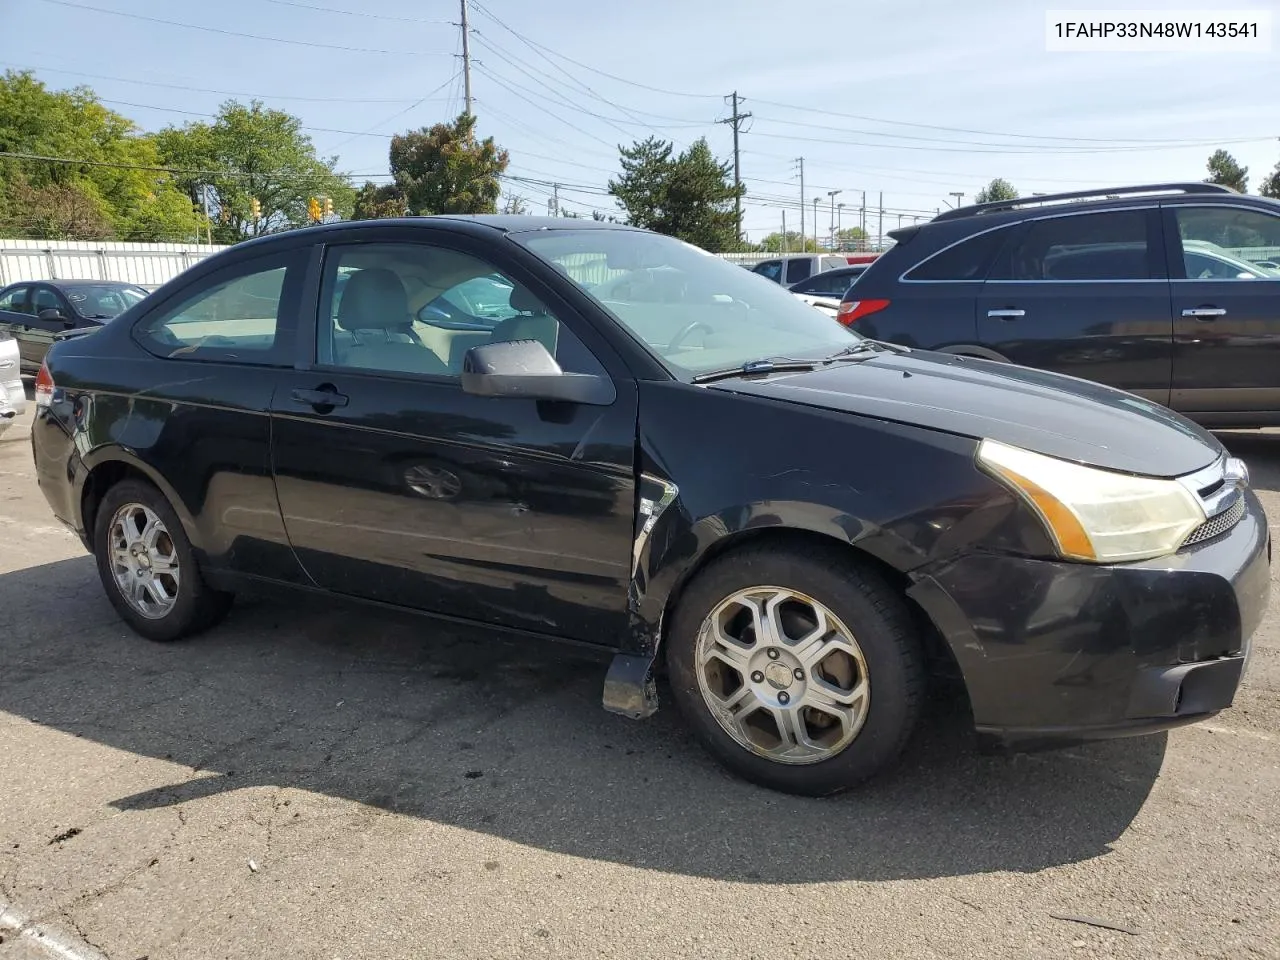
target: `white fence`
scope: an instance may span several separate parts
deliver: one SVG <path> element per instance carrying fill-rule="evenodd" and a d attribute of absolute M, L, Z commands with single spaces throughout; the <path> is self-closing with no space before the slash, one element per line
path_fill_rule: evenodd
<path fill-rule="evenodd" d="M 225 248 L 218 245 L 192 244 L 65 241 L 0 239 L 0 286 L 23 280 L 64 279 L 100 279 L 130 282 L 148 288 L 158 287 L 192 265 Z"/>

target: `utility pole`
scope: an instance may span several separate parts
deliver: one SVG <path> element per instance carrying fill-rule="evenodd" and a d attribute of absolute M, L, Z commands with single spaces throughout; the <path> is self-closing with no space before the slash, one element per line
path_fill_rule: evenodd
<path fill-rule="evenodd" d="M 467 116 L 472 116 L 473 112 L 472 106 L 471 75 L 471 62 L 469 50 L 469 35 L 468 0 L 460 0 L 461 8 L 462 49 L 464 80 L 465 112 Z"/>
<path fill-rule="evenodd" d="M 786 217 L 785 206 L 782 210 L 782 222 L 781 245 L 781 252 L 784 256 L 788 251 Z"/>
<path fill-rule="evenodd" d="M 836 233 L 837 239 L 842 231 L 842 215 L 845 204 L 842 202 L 837 205 L 837 222 Z M 843 244 L 842 242 L 838 245 L 843 249 Z"/>
<path fill-rule="evenodd" d="M 862 191 L 862 198 L 860 210 L 860 225 L 861 237 L 859 241 L 860 248 L 865 250 L 867 237 L 866 226 L 866 190 Z"/>
<path fill-rule="evenodd" d="M 206 217 L 206 222 L 207 242 L 212 245 L 211 222 L 211 213 L 209 201 L 208 184 L 202 184 L 202 193 L 204 210 Z"/>
<path fill-rule="evenodd" d="M 879 215 L 877 235 L 877 252 L 883 247 L 883 218 L 884 214 L 883 201 L 883 192 L 881 191 L 879 195 Z"/>
<path fill-rule="evenodd" d="M 802 250 L 806 238 L 805 215 L 805 207 L 806 197 L 804 177 L 804 158 L 802 157 L 797 160 L 799 166 L 800 188 L 800 228 L 801 246 Z"/>
<path fill-rule="evenodd" d="M 843 191 L 840 190 L 832 190 L 827 193 L 830 200 L 831 208 L 831 248 L 834 252 L 836 248 L 836 242 L 835 197 Z"/>
<path fill-rule="evenodd" d="M 737 193 L 735 197 L 736 235 L 738 239 L 742 240 L 742 221 L 739 134 L 742 121 L 752 116 L 751 112 L 743 113 L 739 111 L 740 99 L 736 90 L 726 99 L 731 100 L 733 111 L 731 117 L 717 122 L 731 124 L 733 133 L 734 171 L 734 182 Z"/>
<path fill-rule="evenodd" d="M 549 215 L 555 217 L 560 216 L 559 197 L 558 193 L 560 184 L 556 183 L 551 186 L 553 186 L 553 195 L 548 199 L 547 206 Z"/>
<path fill-rule="evenodd" d="M 813 223 L 814 231 L 815 251 L 819 249 L 818 232 L 818 206 L 820 202 L 820 197 L 816 196 L 813 198 L 814 210 Z"/>

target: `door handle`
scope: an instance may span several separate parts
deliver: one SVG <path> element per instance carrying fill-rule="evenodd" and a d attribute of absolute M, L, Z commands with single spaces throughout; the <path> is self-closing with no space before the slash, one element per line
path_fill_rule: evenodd
<path fill-rule="evenodd" d="M 988 318 L 1011 319 L 1019 318 L 1025 316 L 1025 310 L 1019 309 L 995 309 L 987 311 Z"/>
<path fill-rule="evenodd" d="M 294 402 L 318 408 L 328 408 L 343 407 L 348 404 L 348 396 L 341 394 L 331 385 L 325 385 L 318 389 L 293 389 L 291 396 Z"/>
<path fill-rule="evenodd" d="M 1184 309 L 1181 313 L 1183 317 L 1190 317 L 1205 320 L 1226 315 L 1227 311 L 1223 308 L 1209 307 L 1199 307 Z"/>

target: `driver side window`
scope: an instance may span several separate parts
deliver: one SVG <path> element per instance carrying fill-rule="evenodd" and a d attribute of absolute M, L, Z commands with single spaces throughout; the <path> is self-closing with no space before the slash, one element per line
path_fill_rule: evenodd
<path fill-rule="evenodd" d="M 326 254 L 316 359 L 319 365 L 353 370 L 439 377 L 460 377 L 466 352 L 473 347 L 494 342 L 530 339 L 540 341 L 566 372 L 604 374 L 604 370 L 577 337 L 533 293 L 478 258 L 441 246 L 411 243 L 333 245 Z"/>

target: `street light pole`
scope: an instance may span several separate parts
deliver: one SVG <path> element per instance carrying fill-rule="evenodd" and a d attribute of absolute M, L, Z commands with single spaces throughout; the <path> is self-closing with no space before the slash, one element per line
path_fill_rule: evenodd
<path fill-rule="evenodd" d="M 949 195 L 956 198 L 956 208 L 960 207 L 962 199 L 965 195 L 964 192 L 960 192 L 949 192 Z"/>
<path fill-rule="evenodd" d="M 814 215 L 813 219 L 814 227 L 814 231 L 815 251 L 818 247 L 818 223 L 817 218 L 818 210 L 818 206 L 820 202 L 820 197 L 815 196 L 813 200 L 814 210 Z"/>
<path fill-rule="evenodd" d="M 842 232 L 842 214 L 845 204 L 842 202 L 837 205 L 837 222 L 836 233 L 837 239 Z M 839 241 L 839 246 L 843 249 L 843 243 Z"/>
<path fill-rule="evenodd" d="M 835 204 L 835 197 L 843 191 L 840 190 L 833 190 L 826 193 L 830 200 L 831 208 L 831 248 L 834 252 L 836 248 Z"/>

